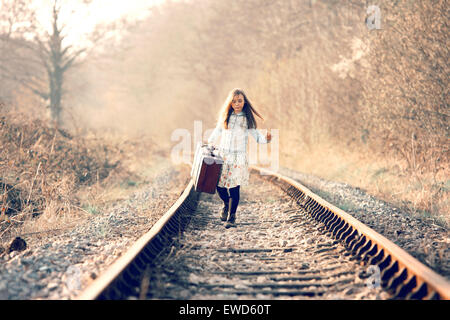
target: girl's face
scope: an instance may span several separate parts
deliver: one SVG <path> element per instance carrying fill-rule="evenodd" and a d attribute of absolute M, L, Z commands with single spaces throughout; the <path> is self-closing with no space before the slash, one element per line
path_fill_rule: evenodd
<path fill-rule="evenodd" d="M 231 105 L 234 110 L 235 113 L 240 113 L 243 109 L 245 100 L 242 94 L 237 94 L 239 95 L 235 95 L 233 98 Z"/>

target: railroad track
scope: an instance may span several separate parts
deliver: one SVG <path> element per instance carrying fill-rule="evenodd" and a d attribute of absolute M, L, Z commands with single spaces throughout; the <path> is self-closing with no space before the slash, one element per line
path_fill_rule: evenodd
<path fill-rule="evenodd" d="M 233 299 L 237 298 L 258 299 L 296 299 L 300 298 L 321 299 L 343 297 L 351 299 L 361 297 L 361 292 L 369 294 L 365 298 L 370 299 L 383 293 L 385 297 L 396 299 L 450 299 L 450 285 L 447 280 L 422 264 L 396 245 L 343 211 L 325 201 L 294 180 L 258 167 L 251 167 L 252 173 L 261 173 L 255 177 L 258 185 L 272 185 L 261 197 L 263 201 L 252 203 L 255 197 L 253 189 L 248 201 L 242 198 L 238 210 L 238 227 L 226 230 L 218 217 L 220 202 L 212 196 L 195 192 L 191 181 L 178 200 L 158 222 L 109 268 L 79 295 L 77 299 L 125 299 L 130 298 L 153 299 Z"/>

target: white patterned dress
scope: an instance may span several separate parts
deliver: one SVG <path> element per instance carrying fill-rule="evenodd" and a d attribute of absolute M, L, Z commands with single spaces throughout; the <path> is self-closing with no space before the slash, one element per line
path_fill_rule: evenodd
<path fill-rule="evenodd" d="M 221 138 L 219 148 L 219 153 L 222 157 L 224 161 L 218 184 L 219 187 L 232 188 L 239 185 L 243 186 L 248 185 L 249 181 L 248 156 L 247 148 L 248 142 L 248 134 L 250 133 L 258 143 L 267 143 L 266 137 L 261 134 L 257 129 L 248 129 L 245 113 L 241 111 L 241 112 L 235 115 L 234 110 L 230 116 L 227 130 L 223 128 L 223 123 L 218 123 L 208 140 L 208 144 L 212 144 L 221 134 Z"/>

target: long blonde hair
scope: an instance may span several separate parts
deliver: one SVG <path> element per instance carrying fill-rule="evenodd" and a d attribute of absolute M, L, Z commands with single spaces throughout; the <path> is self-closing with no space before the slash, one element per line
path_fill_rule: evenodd
<path fill-rule="evenodd" d="M 244 105 L 242 110 L 247 118 L 247 124 L 249 129 L 253 128 L 256 129 L 257 125 L 254 115 L 255 114 L 264 121 L 263 117 L 255 110 L 251 103 L 242 89 L 238 88 L 235 88 L 230 91 L 219 113 L 219 122 L 223 122 L 223 128 L 228 129 L 228 124 L 230 116 L 233 111 L 232 105 L 232 101 L 234 97 L 240 94 L 244 97 Z"/>

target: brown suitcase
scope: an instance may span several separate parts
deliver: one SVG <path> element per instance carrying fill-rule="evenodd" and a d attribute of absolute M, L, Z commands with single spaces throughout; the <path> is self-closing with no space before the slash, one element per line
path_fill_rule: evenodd
<path fill-rule="evenodd" d="M 223 159 L 218 155 L 217 150 L 215 151 L 207 145 L 198 145 L 194 158 L 193 167 L 192 165 L 191 175 L 194 180 L 194 188 L 196 192 L 203 192 L 207 193 L 214 194 L 219 180 L 223 163 Z"/>

